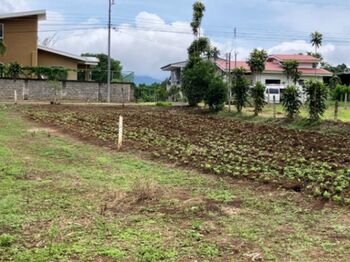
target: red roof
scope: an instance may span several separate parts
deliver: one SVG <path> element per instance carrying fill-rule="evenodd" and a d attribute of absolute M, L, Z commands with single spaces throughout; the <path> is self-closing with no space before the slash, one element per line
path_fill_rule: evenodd
<path fill-rule="evenodd" d="M 320 59 L 314 57 L 309 55 L 295 54 L 291 55 L 285 54 L 272 54 L 271 56 L 270 54 L 268 60 L 275 58 L 280 61 L 292 60 L 296 60 L 300 62 L 315 63 L 320 62 Z"/>
<path fill-rule="evenodd" d="M 316 69 L 316 70 L 312 68 L 299 68 L 299 71 L 303 74 L 310 75 L 314 75 L 316 71 L 316 75 L 330 75 L 332 74 L 328 71 L 324 69 Z M 272 62 L 266 62 L 265 65 L 265 72 L 270 72 L 274 73 L 275 72 L 279 72 L 279 73 L 283 72 L 283 69 L 280 64 Z M 238 62 L 231 61 L 231 70 L 236 69 L 235 65 L 236 63 L 238 69 L 239 68 L 243 67 L 249 74 L 251 72 L 248 63 L 245 61 L 236 61 Z M 227 71 L 229 68 L 229 66 L 224 59 L 217 59 L 216 61 L 216 65 L 223 71 Z"/>

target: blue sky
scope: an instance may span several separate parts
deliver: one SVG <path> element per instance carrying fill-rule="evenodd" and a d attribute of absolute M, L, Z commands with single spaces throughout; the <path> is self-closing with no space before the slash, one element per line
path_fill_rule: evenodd
<path fill-rule="evenodd" d="M 204 0 L 207 9 L 203 22 L 203 32 L 220 49 L 222 54 L 234 48 L 238 50 L 240 59 L 245 59 L 253 47 L 265 48 L 271 53 L 296 53 L 310 51 L 311 47 L 308 42 L 309 34 L 313 31 L 318 30 L 324 34 L 324 43 L 321 52 L 331 64 L 344 63 L 350 64 L 350 22 L 348 15 L 350 8 L 350 2 L 340 0 Z M 125 70 L 132 71 L 140 75 L 150 75 L 157 78 L 163 78 L 167 75 L 159 70 L 160 66 L 186 58 L 186 48 L 193 39 L 189 25 L 192 17 L 192 0 L 116 0 L 116 4 L 113 8 L 113 23 L 116 29 L 113 33 L 113 44 L 112 51 L 113 57 L 122 61 Z M 58 1 L 38 0 L 0 0 L 0 12 L 20 11 L 38 9 L 48 9 L 48 19 L 40 26 L 40 39 L 56 34 L 56 42 L 52 47 L 77 54 L 84 52 L 106 52 L 106 30 L 102 28 L 106 25 L 107 17 L 108 0 L 62 0 Z M 233 30 L 236 26 L 238 31 L 238 38 L 233 42 Z"/>

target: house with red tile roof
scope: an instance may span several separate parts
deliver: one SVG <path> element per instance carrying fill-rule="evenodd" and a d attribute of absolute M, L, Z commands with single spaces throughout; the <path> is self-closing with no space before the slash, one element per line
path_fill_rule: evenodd
<path fill-rule="evenodd" d="M 231 61 L 230 65 L 227 60 L 221 58 L 215 59 L 215 65 L 217 66 L 219 74 L 226 75 L 230 68 L 232 72 L 235 68 L 244 68 L 246 71 L 246 76 L 252 85 L 256 81 L 262 82 L 267 88 L 267 93 L 272 94 L 276 94 L 277 98 L 277 102 L 279 102 L 284 88 L 286 88 L 289 84 L 282 65 L 284 61 L 293 60 L 297 60 L 299 63 L 299 71 L 301 75 L 298 85 L 301 88 L 308 79 L 316 79 L 322 82 L 324 77 L 332 76 L 332 73 L 324 69 L 319 67 L 321 60 L 310 55 L 296 54 L 272 54 L 268 56 L 265 65 L 265 70 L 261 75 L 257 76 L 252 73 L 248 64 L 246 61 Z M 178 63 L 170 64 L 161 68 L 164 71 L 170 71 L 171 75 L 169 80 L 168 87 L 174 86 L 181 86 L 181 73 L 188 62 L 184 61 Z"/>

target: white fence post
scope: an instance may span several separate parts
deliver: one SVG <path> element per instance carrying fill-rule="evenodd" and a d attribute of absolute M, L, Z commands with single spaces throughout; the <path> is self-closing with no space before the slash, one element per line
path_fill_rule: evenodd
<path fill-rule="evenodd" d="M 273 95 L 273 117 L 275 120 L 276 116 L 276 97 L 277 96 Z"/>
<path fill-rule="evenodd" d="M 119 151 L 122 147 L 123 137 L 123 116 L 119 116 L 118 134 L 118 147 L 117 147 Z"/>
<path fill-rule="evenodd" d="M 14 103 L 17 104 L 17 90 L 14 90 Z"/>

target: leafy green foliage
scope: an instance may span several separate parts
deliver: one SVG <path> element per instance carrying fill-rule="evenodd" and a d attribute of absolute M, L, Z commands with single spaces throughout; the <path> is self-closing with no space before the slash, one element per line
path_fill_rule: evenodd
<path fill-rule="evenodd" d="M 0 235 L 0 247 L 10 247 L 14 241 L 16 239 L 11 235 L 7 234 L 4 234 Z"/>
<path fill-rule="evenodd" d="M 16 62 L 12 62 L 14 63 L 10 63 L 8 67 L 7 72 L 8 76 L 14 80 L 15 81 L 19 78 L 22 72 L 22 68 L 20 64 Z"/>
<path fill-rule="evenodd" d="M 135 97 L 138 102 L 151 102 L 166 101 L 168 97 L 167 91 L 166 88 L 166 81 L 161 82 L 163 83 L 154 83 L 150 85 L 142 84 L 138 85 L 135 89 Z"/>
<path fill-rule="evenodd" d="M 0 40 L 0 56 L 4 56 L 7 50 L 7 48 L 3 40 Z"/>
<path fill-rule="evenodd" d="M 301 72 L 298 70 L 299 66 L 299 62 L 296 60 L 287 60 L 282 63 L 282 65 L 283 69 L 286 76 L 287 76 L 288 81 L 288 83 L 291 79 L 295 85 L 299 79 L 301 76 Z"/>
<path fill-rule="evenodd" d="M 171 86 L 169 91 L 168 92 L 168 97 L 172 100 L 170 101 L 176 102 L 180 102 L 182 100 L 181 87 L 177 85 L 172 85 L 174 86 Z"/>
<path fill-rule="evenodd" d="M 331 90 L 332 92 L 332 97 L 334 100 L 341 101 L 345 101 L 345 96 L 347 93 L 348 99 L 349 101 L 350 97 L 350 87 L 348 86 L 338 84 L 334 89 L 335 90 Z"/>
<path fill-rule="evenodd" d="M 248 58 L 247 62 L 250 67 L 252 73 L 255 74 L 261 74 L 265 69 L 265 63 L 268 56 L 267 52 L 264 50 L 255 49 L 250 53 L 250 57 Z"/>
<path fill-rule="evenodd" d="M 212 79 L 212 80 L 209 85 L 209 87 L 205 95 L 204 99 L 210 110 L 215 112 L 220 111 L 224 108 L 225 103 L 227 100 L 227 93 L 228 91 L 227 86 L 224 82 L 221 77 L 217 76 Z"/>
<path fill-rule="evenodd" d="M 170 102 L 158 102 L 157 101 L 156 106 L 161 107 L 171 107 L 172 105 L 172 103 Z"/>
<path fill-rule="evenodd" d="M 209 87 L 215 75 L 215 67 L 210 61 L 206 61 L 199 58 L 192 57 L 183 72 L 182 79 L 182 90 L 188 101 L 190 106 L 197 106 L 205 97 L 209 89 Z"/>
<path fill-rule="evenodd" d="M 266 104 L 265 97 L 265 92 L 266 88 L 260 81 L 256 83 L 256 84 L 251 90 L 251 96 L 253 101 L 254 107 L 254 112 L 257 117 L 259 113 L 263 111 L 263 109 Z"/>
<path fill-rule="evenodd" d="M 328 91 L 326 87 L 322 82 L 314 80 L 310 80 L 305 83 L 305 91 L 307 95 L 307 102 L 309 114 L 309 118 L 311 121 L 315 121 L 319 120 L 326 110 L 327 106 L 326 101 L 327 103 Z"/>
<path fill-rule="evenodd" d="M 101 83 L 107 83 L 108 73 L 108 55 L 102 53 L 98 54 L 86 53 L 81 56 L 95 57 L 99 59 L 100 60 L 99 64 L 95 67 L 93 68 L 92 73 L 92 80 Z M 120 80 L 122 77 L 122 66 L 119 60 L 111 59 L 111 63 L 112 81 L 115 80 Z"/>
<path fill-rule="evenodd" d="M 192 43 L 188 49 L 188 52 L 189 56 L 194 56 L 199 57 L 203 54 L 207 54 L 210 53 L 211 49 L 210 41 L 208 38 L 204 37 L 200 37 L 192 42 Z"/>
<path fill-rule="evenodd" d="M 191 25 L 194 35 L 198 36 L 202 20 L 206 9 L 204 4 L 200 1 L 196 1 L 193 5 L 193 18 L 191 24 Z"/>
<path fill-rule="evenodd" d="M 297 87 L 293 85 L 291 85 L 284 89 L 283 96 L 284 98 L 282 102 L 283 108 L 284 110 L 287 114 L 287 118 L 289 119 L 293 119 L 300 113 L 300 109 L 302 105 L 302 103 L 300 99 L 300 93 Z"/>
<path fill-rule="evenodd" d="M 234 70 L 234 74 L 235 76 L 233 82 L 233 90 L 232 88 L 233 94 L 233 98 L 234 98 L 237 110 L 240 113 L 246 104 L 248 100 L 249 83 L 247 79 L 246 79 L 244 75 L 245 73 L 245 69 L 243 68 L 238 68 Z"/>

